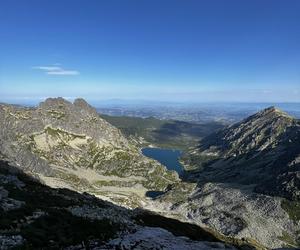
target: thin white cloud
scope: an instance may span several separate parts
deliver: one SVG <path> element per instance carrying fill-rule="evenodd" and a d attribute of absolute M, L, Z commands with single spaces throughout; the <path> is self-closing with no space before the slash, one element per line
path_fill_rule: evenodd
<path fill-rule="evenodd" d="M 38 69 L 46 71 L 58 71 L 62 69 L 61 67 L 53 66 L 36 66 L 32 68 L 34 69 Z"/>
<path fill-rule="evenodd" d="M 45 74 L 50 75 L 79 75 L 80 73 L 79 71 L 73 70 L 68 70 L 61 68 L 63 67 L 57 66 L 36 66 L 31 68 L 39 70 L 41 70 L 45 72 Z"/>
<path fill-rule="evenodd" d="M 62 70 L 52 71 L 47 71 L 46 73 L 49 75 L 79 75 L 79 72 L 75 70 L 66 70 L 60 69 Z"/>

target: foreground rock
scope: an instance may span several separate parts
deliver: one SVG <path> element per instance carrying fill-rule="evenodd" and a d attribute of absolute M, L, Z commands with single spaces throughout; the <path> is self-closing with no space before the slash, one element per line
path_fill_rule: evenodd
<path fill-rule="evenodd" d="M 144 227 L 139 229 L 135 233 L 126 235 L 125 237 L 112 240 L 104 247 L 98 249 L 127 249 L 148 250 L 153 249 L 176 250 L 180 250 L 184 249 L 195 250 L 204 249 L 202 250 L 225 249 L 232 250 L 237 248 L 224 245 L 225 244 L 214 242 L 201 242 L 193 241 L 185 237 L 176 237 L 172 234 L 166 230 L 159 228 Z"/>
<path fill-rule="evenodd" d="M 82 194 L 66 189 L 54 189 L 40 183 L 31 177 L 20 172 L 15 168 L 0 160 L 0 190 L 6 190 L 5 195 L 0 196 L 0 249 L 80 249 L 225 249 L 236 249 L 232 246 L 225 243 L 199 228 L 197 236 L 203 239 L 198 241 L 187 238 L 186 225 L 178 221 L 174 222 L 164 218 L 167 225 L 177 229 L 176 233 L 182 236 L 176 236 L 164 228 L 147 226 L 147 221 L 155 221 L 155 216 L 146 211 L 133 211 L 99 199 L 89 194 Z M 8 210 L 4 210 L 2 206 L 6 199 L 18 200 L 21 205 L 12 207 Z M 161 221 L 163 217 L 158 217 L 157 222 Z"/>

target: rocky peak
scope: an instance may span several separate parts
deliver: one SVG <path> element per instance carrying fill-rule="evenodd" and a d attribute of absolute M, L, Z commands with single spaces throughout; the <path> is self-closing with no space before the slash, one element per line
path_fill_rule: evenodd
<path fill-rule="evenodd" d="M 63 111 L 67 111 L 68 113 L 72 113 L 74 114 L 78 112 L 85 116 L 87 115 L 98 116 L 97 111 L 82 98 L 79 98 L 75 99 L 73 103 L 61 97 L 56 97 L 58 98 L 48 98 L 43 102 L 39 103 L 39 108 L 47 111 L 52 110 L 60 112 Z"/>
<path fill-rule="evenodd" d="M 269 107 L 247 118 L 242 121 L 215 133 L 205 138 L 203 138 L 198 150 L 198 154 L 207 157 L 215 156 L 213 157 L 220 160 L 211 163 L 210 170 L 213 166 L 217 166 L 215 172 L 209 172 L 210 178 L 218 178 L 218 180 L 230 180 L 233 182 L 258 184 L 259 188 L 259 192 L 278 195 L 292 199 L 300 199 L 299 172 L 299 165 L 300 145 L 299 141 L 300 127 L 299 120 L 274 107 Z"/>
<path fill-rule="evenodd" d="M 47 98 L 43 103 L 42 101 L 39 105 L 39 108 L 43 109 L 47 109 L 52 108 L 50 109 L 56 108 L 69 107 L 73 104 L 72 103 L 61 97 L 56 97 L 58 98 Z"/>
<path fill-rule="evenodd" d="M 227 156 L 232 154 L 237 155 L 243 154 L 252 151 L 261 151 L 265 149 L 274 147 L 282 142 L 282 140 L 287 140 L 291 137 L 290 132 L 292 127 L 298 127 L 298 121 L 284 112 L 272 106 L 261 111 L 233 125 L 215 133 L 202 140 L 201 148 L 204 149 L 215 148 L 219 149 L 220 153 Z"/>
<path fill-rule="evenodd" d="M 280 110 L 275 107 L 276 106 L 271 106 L 269 107 L 268 107 L 261 111 L 262 112 L 275 112 Z"/>
<path fill-rule="evenodd" d="M 274 106 L 271 106 L 267 108 L 259 112 L 258 112 L 242 121 L 242 122 L 246 122 L 250 120 L 255 120 L 259 119 L 262 120 L 266 120 L 271 121 L 272 119 L 276 119 L 281 118 L 289 120 L 289 121 L 295 119 L 289 115 L 285 112 L 279 109 Z"/>
<path fill-rule="evenodd" d="M 96 109 L 94 108 L 90 105 L 82 98 L 76 98 L 73 103 L 74 106 L 82 111 L 93 113 L 97 113 Z"/>
<path fill-rule="evenodd" d="M 82 98 L 76 98 L 73 103 L 74 105 L 80 107 L 84 108 L 87 107 L 92 107 L 86 102 L 87 101 Z"/>

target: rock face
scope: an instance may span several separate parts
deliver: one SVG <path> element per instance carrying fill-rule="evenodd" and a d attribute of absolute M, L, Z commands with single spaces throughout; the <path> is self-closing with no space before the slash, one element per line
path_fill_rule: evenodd
<path fill-rule="evenodd" d="M 127 206 L 138 206 L 148 190 L 164 190 L 170 183 L 178 181 L 178 175 L 174 172 L 168 171 L 160 164 L 143 156 L 138 149 L 125 139 L 120 131 L 99 117 L 95 109 L 82 99 L 77 99 L 72 103 L 62 98 L 50 98 L 43 102 L 36 108 L 27 108 L 9 105 L 0 105 L 0 151 L 5 159 L 38 177 L 46 183 L 54 187 L 66 187 L 83 192 L 89 192 L 101 196 L 105 196 L 117 202 Z"/>
<path fill-rule="evenodd" d="M 200 250 L 198 249 L 207 250 L 224 249 L 233 250 L 237 248 L 224 245 L 225 244 L 214 242 L 201 242 L 193 241 L 185 237 L 176 237 L 166 230 L 159 228 L 144 227 L 136 231 L 135 233 L 127 235 L 125 237 L 112 240 L 106 246 L 100 249 L 127 249 L 148 250 L 153 249 L 176 250 L 188 249 L 191 250 Z"/>
<path fill-rule="evenodd" d="M 66 189 L 54 189 L 42 184 L 30 176 L 26 175 L 17 169 L 0 160 L 0 249 L 64 249 L 68 250 L 83 249 L 194 249 L 236 249 L 234 246 L 227 244 L 207 233 L 203 236 L 203 240 L 197 241 L 184 237 L 175 236 L 170 232 L 162 228 L 149 226 L 140 224 L 141 219 L 137 217 L 136 212 L 113 204 L 86 193 L 82 194 Z M 19 205 L 4 209 L 2 205 L 9 199 L 17 201 Z M 148 211 L 143 211 L 144 218 L 150 215 Z M 181 234 L 184 235 L 184 229 Z"/>
<path fill-rule="evenodd" d="M 254 184 L 256 187 L 256 191 L 267 194 L 284 197 L 293 200 L 300 200 L 300 122 L 274 107 L 270 107 L 240 122 L 213 134 L 203 139 L 199 148 L 193 151 L 191 161 L 194 162 L 196 167 L 202 164 L 200 171 L 195 171 L 199 181 L 206 179 L 210 181 L 246 184 Z"/>
<path fill-rule="evenodd" d="M 300 241 L 299 234 L 300 226 L 299 219 L 293 220 L 287 212 L 282 206 L 282 199 L 255 193 L 250 186 L 215 183 L 207 183 L 202 185 L 198 185 L 191 193 L 181 198 L 181 201 L 173 203 L 173 197 L 182 193 L 182 188 L 178 187 L 169 191 L 163 196 L 159 197 L 149 209 L 154 209 L 163 213 L 170 214 L 176 218 L 197 224 L 202 227 L 208 227 L 221 234 L 226 236 L 244 240 L 249 243 L 256 244 L 261 247 L 276 249 L 285 246 L 295 248 L 299 247 Z"/>

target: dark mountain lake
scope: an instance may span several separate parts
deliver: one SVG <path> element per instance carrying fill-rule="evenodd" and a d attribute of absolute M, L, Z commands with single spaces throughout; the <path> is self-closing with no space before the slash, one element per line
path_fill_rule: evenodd
<path fill-rule="evenodd" d="M 142 153 L 146 156 L 156 160 L 166 167 L 169 170 L 174 170 L 180 175 L 182 174 L 184 170 L 182 165 L 180 164 L 179 159 L 182 153 L 180 150 L 167 149 L 155 148 L 142 148 Z"/>

